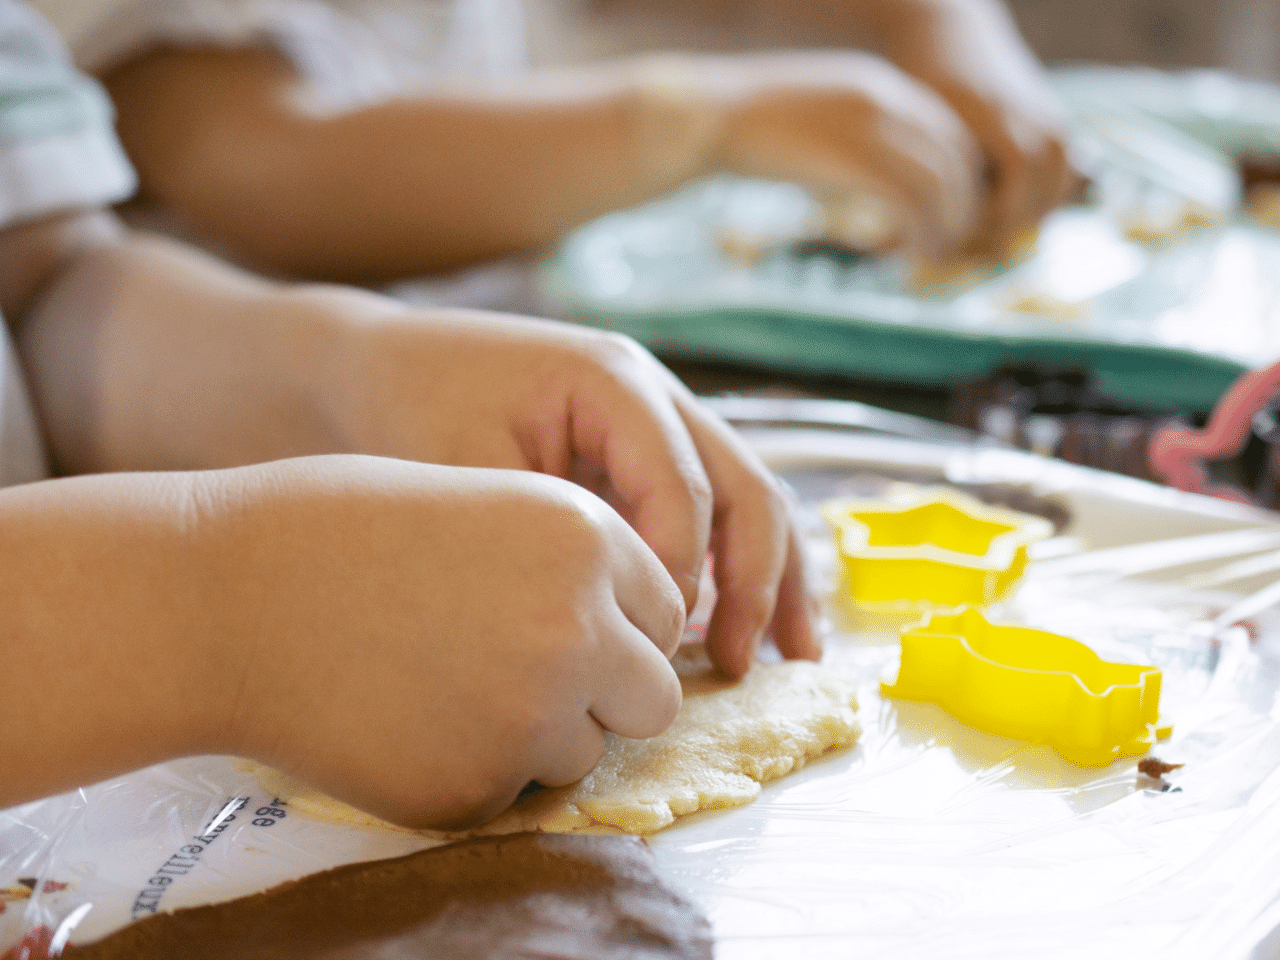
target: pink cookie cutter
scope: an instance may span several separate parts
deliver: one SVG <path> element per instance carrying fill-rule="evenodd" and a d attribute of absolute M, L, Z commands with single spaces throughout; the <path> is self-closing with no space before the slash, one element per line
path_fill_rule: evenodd
<path fill-rule="evenodd" d="M 1251 434 L 1254 419 L 1280 390 L 1280 362 L 1271 366 L 1248 372 L 1237 379 L 1220 399 L 1204 428 L 1200 430 L 1177 424 L 1164 426 L 1153 437 L 1148 448 L 1148 457 L 1154 473 L 1176 488 L 1238 502 L 1257 504 L 1256 498 L 1239 488 L 1210 482 L 1205 461 L 1223 459 L 1236 455 L 1243 449 Z"/>

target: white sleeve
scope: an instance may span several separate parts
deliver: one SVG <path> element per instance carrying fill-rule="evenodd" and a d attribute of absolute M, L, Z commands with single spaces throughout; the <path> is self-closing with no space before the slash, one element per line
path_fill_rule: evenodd
<path fill-rule="evenodd" d="M 111 105 L 97 83 L 79 73 L 71 64 L 54 32 L 19 0 L 0 0 L 0 227 L 75 207 L 110 204 L 131 194 L 135 184 L 133 173 L 114 135 Z"/>
<path fill-rule="evenodd" d="M 0 228 L 77 207 L 105 205 L 128 196 L 134 188 L 133 173 L 115 137 L 110 103 L 96 83 L 78 72 L 71 64 L 55 33 L 20 0 L 0 0 Z M 48 475 L 45 453 L 7 328 L 0 322 L 0 486 L 36 480 Z"/>
<path fill-rule="evenodd" d="M 277 47 L 329 102 L 343 107 L 372 102 L 436 81 L 467 78 L 496 81 L 520 72 L 526 65 L 523 0 L 34 0 L 67 38 L 79 66 L 97 72 L 154 44 L 237 46 L 265 42 Z"/>

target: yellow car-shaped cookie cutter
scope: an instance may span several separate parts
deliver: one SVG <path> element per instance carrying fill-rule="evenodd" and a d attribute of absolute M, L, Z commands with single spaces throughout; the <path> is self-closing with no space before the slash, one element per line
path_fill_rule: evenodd
<path fill-rule="evenodd" d="M 835 532 L 848 595 L 860 604 L 875 606 L 934 606 L 987 605 L 1007 595 L 1020 579 L 1027 564 L 1027 546 L 1052 534 L 1054 526 L 1046 519 L 988 505 L 951 489 L 926 490 L 901 500 L 835 500 L 824 505 L 823 514 Z"/>
<path fill-rule="evenodd" d="M 1104 661 L 1087 646 L 1071 638 L 1023 626 L 991 624 L 977 609 L 966 609 L 928 616 L 917 625 L 903 628 L 901 661 L 897 678 L 881 682 L 881 692 L 892 697 L 935 702 L 963 723 L 991 733 L 1050 745 L 1068 761 L 1087 766 L 1099 766 L 1147 752 L 1156 740 L 1167 738 L 1173 727 L 1158 716 L 1162 674 L 1157 667 Z"/>

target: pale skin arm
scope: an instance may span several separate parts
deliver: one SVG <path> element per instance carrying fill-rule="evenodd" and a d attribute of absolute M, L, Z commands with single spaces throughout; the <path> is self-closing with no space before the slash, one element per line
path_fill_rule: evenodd
<path fill-rule="evenodd" d="M 44 322 L 18 332 L 57 462 L 64 470 L 208 469 L 318 453 L 365 453 L 461 466 L 533 470 L 563 477 L 577 476 L 584 464 L 604 473 L 621 512 L 665 565 L 691 608 L 705 554 L 712 549 L 719 597 L 708 640 L 714 662 L 732 676 L 744 673 L 769 628 L 784 656 L 817 657 L 819 649 L 804 584 L 803 559 L 784 494 L 755 456 L 650 355 L 625 338 L 546 321 L 464 312 L 414 312 L 375 294 L 332 286 L 279 286 L 233 270 L 177 244 L 130 237 L 94 248 L 45 300 Z M 100 303 L 109 307 L 97 315 L 85 307 Z"/>
<path fill-rule="evenodd" d="M 771 617 L 784 653 L 817 657 L 794 536 L 776 488 L 721 424 L 700 413 L 676 386 L 655 377 L 637 349 L 609 336 L 589 342 L 557 325 L 489 323 L 503 334 L 486 344 L 480 316 L 413 316 L 374 296 L 331 288 L 286 288 L 261 282 L 173 244 L 127 237 L 102 215 L 88 214 L 0 233 L 0 290 L 58 463 L 69 471 L 155 471 L 80 476 L 0 491 L 0 598 L 11 615 L 1 693 L 15 718 L 0 749 L 0 806 L 185 753 L 229 750 L 275 763 L 360 806 L 403 823 L 441 826 L 484 819 L 504 807 L 526 782 L 570 783 L 596 763 L 604 730 L 651 736 L 669 723 L 680 697 L 666 658 L 679 640 L 695 567 L 711 543 L 724 566 L 717 646 L 722 665 L 741 672 Z M 432 434 L 431 396 L 414 392 L 464 358 L 472 363 L 440 389 L 486 395 L 507 376 L 514 401 L 479 409 L 469 436 Z M 635 527 L 583 488 L 528 468 L 572 461 L 572 453 L 599 460 Z M 460 468 L 348 455 L 275 459 L 331 451 L 413 454 L 398 443 Z M 166 697 L 164 729 L 138 732 L 141 705 Z M 518 353 L 547 392 L 522 387 L 514 365 Z M 395 416 L 421 420 L 422 436 L 386 427 Z M 381 403 L 357 378 L 382 377 Z"/>
<path fill-rule="evenodd" d="M 598 762 L 606 729 L 637 738 L 657 734 L 671 721 L 681 697 L 667 657 L 680 638 L 682 599 L 655 557 L 615 513 L 572 483 L 521 473 L 439 467 L 379 458 L 332 456 L 293 459 L 225 471 L 105 474 L 41 482 L 0 491 L 0 597 L 7 609 L 0 691 L 11 714 L 0 749 L 0 808 L 182 755 L 225 751 L 275 764 L 356 805 L 403 824 L 447 827 L 488 819 L 502 810 L 531 779 L 550 785 L 575 782 Z"/>
<path fill-rule="evenodd" d="M 901 209 L 908 243 L 921 254 L 941 253 L 961 243 L 977 222 L 981 173 L 979 153 L 963 124 L 942 98 L 887 63 L 865 55 L 823 53 L 741 57 L 689 57 L 643 62 L 620 62 L 522 81 L 504 89 L 427 92 L 345 112 L 318 109 L 306 84 L 280 56 L 268 50 L 159 49 L 142 55 L 103 77 L 118 107 L 119 130 L 148 190 L 212 236 L 254 262 L 297 275 L 369 281 L 438 270 L 547 245 L 576 225 L 609 210 L 652 198 L 697 175 L 720 170 L 800 180 L 832 202 L 866 188 L 882 193 Z"/>
<path fill-rule="evenodd" d="M 7 611 L 0 693 L 11 715 L 0 749 L 0 807 L 91 782 L 189 752 L 232 752 L 275 763 L 364 808 L 407 825 L 454 826 L 488 818 L 507 805 L 527 782 L 570 783 L 595 765 L 607 729 L 631 736 L 653 736 L 671 722 L 680 692 L 667 658 L 680 638 L 684 600 L 654 554 L 613 510 L 577 485 L 525 472 L 465 469 L 349 455 L 291 459 L 225 471 L 95 474 L 0 490 L 0 599 Z M 203 295 L 204 321 L 246 310 L 258 285 L 201 258 L 166 260 L 146 244 L 135 246 L 99 215 L 52 220 L 0 234 L 0 300 L 16 329 L 58 457 L 91 468 L 125 465 L 127 429 L 99 438 L 92 401 L 139 369 L 168 365 L 133 336 L 158 330 L 195 304 L 182 301 L 183 281 Z M 132 316 L 130 297 L 168 277 L 167 299 L 142 302 L 143 317 Z M 164 432 L 144 423 L 132 449 L 163 450 Z M 86 344 L 70 365 L 58 362 L 74 341 Z M 288 432 L 272 427 L 256 432 L 259 444 Z M 90 385 L 60 398 L 81 375 Z M 67 415 L 89 420 L 89 429 L 67 423 Z M 263 384 L 255 399 L 270 402 L 271 387 Z M 216 364 L 203 372 L 210 381 L 222 375 Z M 190 374 L 201 365 L 174 363 Z"/>

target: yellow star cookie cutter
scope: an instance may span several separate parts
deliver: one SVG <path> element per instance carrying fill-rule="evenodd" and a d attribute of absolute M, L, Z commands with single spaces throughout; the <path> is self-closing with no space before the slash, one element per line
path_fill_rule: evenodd
<path fill-rule="evenodd" d="M 990 506 L 957 492 L 945 489 L 926 491 L 903 500 L 836 500 L 823 505 L 823 513 L 835 532 L 843 569 L 845 590 L 857 603 L 874 606 L 933 606 L 986 605 L 1008 594 L 1020 579 L 1026 566 L 1028 545 L 1052 535 L 1053 525 L 1043 518 Z"/>
<path fill-rule="evenodd" d="M 1158 718 L 1162 673 L 1158 667 L 1104 661 L 1087 646 L 1071 638 L 1023 626 L 991 624 L 977 609 L 965 609 L 931 616 L 901 632 L 902 653 L 898 676 L 880 683 L 882 693 L 899 698 L 935 702 L 963 723 L 991 733 L 1050 745 L 1067 760 L 1085 766 L 1102 766 L 1121 758 L 1139 755 L 1172 732 L 1172 725 Z"/>

